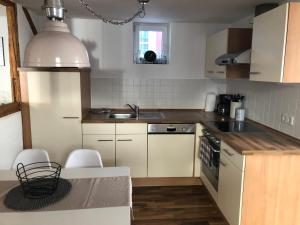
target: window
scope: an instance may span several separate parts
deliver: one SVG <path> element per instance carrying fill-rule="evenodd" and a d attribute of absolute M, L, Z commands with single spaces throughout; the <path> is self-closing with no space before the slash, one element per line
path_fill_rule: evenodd
<path fill-rule="evenodd" d="M 169 24 L 139 23 L 134 23 L 134 62 L 137 64 L 169 64 Z M 144 54 L 149 51 L 155 52 L 152 55 L 150 54 L 151 57 L 147 57 L 147 54 Z"/>
<path fill-rule="evenodd" d="M 20 92 L 19 79 L 18 75 L 17 68 L 20 64 L 19 56 L 18 39 L 18 35 L 16 13 L 16 4 L 8 0 L 7 0 L 5 1 L 0 1 L 0 62 L 0 117 L 2 117 L 20 110 Z"/>

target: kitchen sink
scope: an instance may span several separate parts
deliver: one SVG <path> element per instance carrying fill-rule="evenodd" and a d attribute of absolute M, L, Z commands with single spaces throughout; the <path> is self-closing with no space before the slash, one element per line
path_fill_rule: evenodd
<path fill-rule="evenodd" d="M 141 119 L 160 119 L 164 118 L 164 117 L 163 113 L 157 112 L 140 112 L 139 117 Z"/>
<path fill-rule="evenodd" d="M 160 119 L 164 118 L 163 114 L 159 112 L 140 112 L 139 115 L 139 119 Z M 137 117 L 135 113 L 110 113 L 109 116 L 109 118 L 118 119 L 136 119 Z"/>
<path fill-rule="evenodd" d="M 136 114 L 132 113 L 111 113 L 109 117 L 111 118 L 118 119 L 135 119 L 137 117 Z"/>

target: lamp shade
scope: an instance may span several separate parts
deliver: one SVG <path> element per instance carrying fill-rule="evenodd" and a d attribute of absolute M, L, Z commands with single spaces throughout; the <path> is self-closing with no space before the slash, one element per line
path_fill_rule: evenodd
<path fill-rule="evenodd" d="M 68 28 L 67 24 L 60 21 L 47 21 L 42 32 L 37 35 L 30 41 L 26 47 L 25 53 L 24 64 L 25 67 L 74 67 L 83 68 L 90 67 L 90 64 L 87 50 L 80 40 L 73 36 Z"/>

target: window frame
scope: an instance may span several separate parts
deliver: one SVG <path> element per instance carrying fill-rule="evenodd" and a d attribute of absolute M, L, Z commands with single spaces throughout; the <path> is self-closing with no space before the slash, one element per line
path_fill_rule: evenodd
<path fill-rule="evenodd" d="M 6 7 L 7 18 L 8 28 L 9 50 L 10 75 L 11 75 L 12 102 L 7 104 L 0 105 L 0 118 L 20 111 L 21 107 L 20 81 L 19 77 L 18 68 L 20 65 L 20 55 L 18 37 L 17 11 L 16 4 L 9 0 L 0 0 L 0 4 Z"/>
<path fill-rule="evenodd" d="M 133 43 L 133 60 L 134 64 L 140 65 L 144 65 L 136 62 L 137 51 L 139 48 L 139 31 L 151 31 L 153 28 L 153 31 L 161 31 L 163 34 L 163 51 L 164 49 L 167 53 L 167 63 L 165 64 L 154 64 L 157 65 L 166 65 L 170 63 L 170 24 L 168 23 L 148 23 L 138 22 L 134 22 L 133 25 L 133 34 L 134 38 Z"/>

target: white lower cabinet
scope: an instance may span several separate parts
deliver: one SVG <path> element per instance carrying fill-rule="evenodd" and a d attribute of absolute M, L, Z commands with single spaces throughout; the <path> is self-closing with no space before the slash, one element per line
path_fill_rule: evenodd
<path fill-rule="evenodd" d="M 132 135 L 116 135 L 116 166 L 126 166 L 130 167 L 132 177 L 147 177 L 147 135 L 145 134 L 134 134 Z"/>
<path fill-rule="evenodd" d="M 194 155 L 194 135 L 148 135 L 148 177 L 193 177 Z"/>
<path fill-rule="evenodd" d="M 221 155 L 219 173 L 218 199 L 217 203 L 220 209 L 225 217 L 228 221 L 230 225 L 240 225 L 241 215 L 242 195 L 243 187 L 244 173 L 243 169 L 237 167 L 226 154 L 221 151 Z M 241 160 L 245 160 L 242 157 Z"/>
<path fill-rule="evenodd" d="M 86 149 L 91 149 L 98 150 L 101 156 L 102 161 L 104 167 L 114 167 L 116 164 L 116 160 L 115 135 L 83 135 L 83 148 Z"/>

